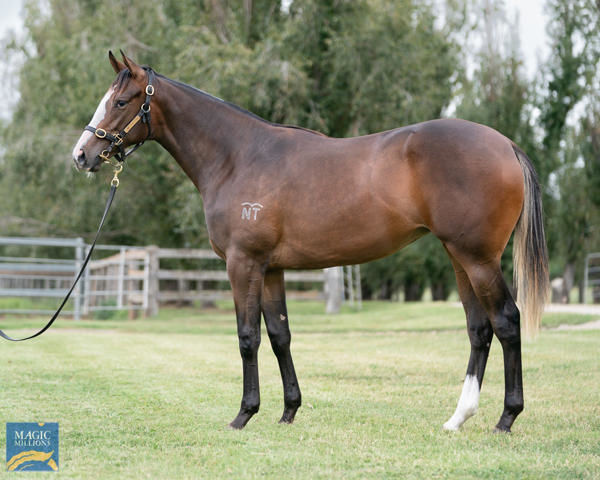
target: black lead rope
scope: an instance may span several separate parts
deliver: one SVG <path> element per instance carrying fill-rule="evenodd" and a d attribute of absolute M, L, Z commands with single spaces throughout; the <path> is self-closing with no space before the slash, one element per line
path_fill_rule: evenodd
<path fill-rule="evenodd" d="M 93 252 L 100 233 L 114 198 L 118 185 L 118 181 L 115 174 L 106 204 L 99 226 L 92 244 L 80 270 L 73 284 L 58 309 L 46 325 L 36 333 L 25 338 L 15 339 L 9 336 L 0 329 L 0 336 L 9 341 L 16 342 L 23 341 L 34 338 L 44 333 L 53 323 L 59 315 L 70 297 L 77 284 L 84 272 Z"/>

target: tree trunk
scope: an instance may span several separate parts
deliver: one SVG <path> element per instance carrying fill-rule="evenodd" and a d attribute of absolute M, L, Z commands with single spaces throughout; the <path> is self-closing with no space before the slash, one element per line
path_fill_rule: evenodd
<path fill-rule="evenodd" d="M 395 293 L 393 288 L 392 287 L 392 281 L 390 280 L 386 280 L 381 286 L 378 298 L 380 300 L 391 300 L 394 293 Z"/>
<path fill-rule="evenodd" d="M 448 299 L 449 293 L 448 285 L 444 282 L 437 282 L 432 284 L 431 288 L 432 296 L 433 301 L 445 301 Z"/>
<path fill-rule="evenodd" d="M 419 301 L 422 299 L 423 291 L 423 286 L 417 283 L 408 283 L 410 284 L 405 284 L 404 289 L 405 298 L 403 299 L 407 302 L 412 301 Z"/>
<path fill-rule="evenodd" d="M 220 41 L 225 44 L 229 43 L 229 37 L 226 25 L 226 16 L 227 14 L 226 5 L 223 5 L 222 0 L 211 0 L 211 12 L 215 26 L 216 33 Z"/>
<path fill-rule="evenodd" d="M 570 292 L 574 286 L 575 268 L 575 264 L 572 262 L 568 262 L 565 267 L 563 274 L 563 295 L 564 303 L 570 303 L 569 296 Z"/>
<path fill-rule="evenodd" d="M 325 282 L 324 286 L 326 299 L 326 313 L 330 314 L 333 313 L 339 313 L 343 297 L 343 271 L 342 267 L 333 267 L 324 269 L 325 277 Z"/>

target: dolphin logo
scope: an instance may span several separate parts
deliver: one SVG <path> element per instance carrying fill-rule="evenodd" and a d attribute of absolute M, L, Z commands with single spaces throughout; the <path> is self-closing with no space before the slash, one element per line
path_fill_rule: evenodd
<path fill-rule="evenodd" d="M 41 462 L 48 465 L 53 471 L 58 471 L 58 467 L 54 459 L 51 458 L 54 452 L 54 450 L 50 452 L 44 452 L 31 450 L 18 453 L 19 454 L 13 456 L 7 463 L 7 471 L 22 471 L 26 470 L 34 464 L 33 462 Z"/>

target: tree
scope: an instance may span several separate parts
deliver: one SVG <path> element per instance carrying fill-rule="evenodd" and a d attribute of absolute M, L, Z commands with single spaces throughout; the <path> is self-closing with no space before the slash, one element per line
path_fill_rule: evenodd
<path fill-rule="evenodd" d="M 598 10 L 592 0 L 548 0 L 553 54 L 542 69 L 544 76 L 531 83 L 525 78 L 514 24 L 507 19 L 501 4 L 487 0 L 445 0 L 443 10 L 433 3 L 410 0 L 295 0 L 285 9 L 281 0 L 164 0 L 149 7 L 144 0 L 131 0 L 126 10 L 115 0 L 100 3 L 83 0 L 27 0 L 24 39 L 5 43 L 6 56 L 18 53 L 24 58 L 19 81 L 19 99 L 13 117 L 0 126 L 0 189 L 0 224 L 5 234 L 92 236 L 105 194 L 109 171 L 91 180 L 73 170 L 69 152 L 114 75 L 106 60 L 106 50 L 122 48 L 134 58 L 169 76 L 201 88 L 275 122 L 298 124 L 340 137 L 371 133 L 455 113 L 461 117 L 489 125 L 516 141 L 535 162 L 543 188 L 553 272 L 565 275 L 569 268 L 580 278 L 576 266 L 585 247 L 594 248 L 600 191 L 598 90 L 600 81 L 597 69 L 600 47 Z M 117 243 L 200 246 L 208 244 L 201 200 L 182 171 L 158 145 L 147 144 L 129 161 L 104 240 Z M 428 284 L 437 299 L 446 297 L 453 282 L 450 262 L 436 239 L 429 235 L 413 247 L 362 268 L 365 293 L 388 298 L 403 290 L 406 298 L 419 298 Z M 460 39 L 467 33 L 482 40 L 476 51 L 473 69 L 465 60 L 473 45 Z M 573 115 L 583 103 L 587 110 L 581 122 Z M 506 273 L 510 274 L 510 259 L 503 260 Z"/>
<path fill-rule="evenodd" d="M 589 183 L 585 176 L 586 171 L 576 164 L 581 160 L 589 171 L 593 168 L 583 152 L 573 143 L 574 133 L 568 124 L 570 114 L 581 101 L 594 102 L 589 95 L 600 57 L 600 40 L 597 35 L 600 28 L 600 13 L 593 0 L 549 0 L 548 4 L 552 15 L 549 31 L 551 35 L 553 53 L 547 65 L 547 91 L 540 106 L 541 112 L 540 122 L 545 130 L 540 154 L 545 160 L 536 164 L 540 176 L 548 185 L 553 178 L 557 190 L 546 189 L 545 203 L 549 212 L 549 248 L 554 269 L 562 270 L 564 294 L 566 298 L 574 283 L 577 269 L 576 264 L 581 262 L 585 240 L 589 236 L 590 200 L 586 193 Z"/>
<path fill-rule="evenodd" d="M 588 156 L 586 151 L 590 146 L 585 137 L 587 132 L 579 131 L 575 128 L 568 128 L 565 143 L 560 156 L 561 166 L 555 173 L 556 182 L 559 196 L 556 200 L 554 227 L 562 240 L 555 247 L 555 254 L 560 257 L 564 263 L 564 268 L 562 273 L 563 283 L 563 290 L 561 295 L 569 303 L 569 294 L 574 285 L 577 278 L 582 280 L 583 274 L 583 262 L 589 247 L 594 244 L 598 247 L 600 238 L 596 227 L 600 219 L 597 208 L 593 206 L 593 177 L 587 177 L 586 167 L 595 160 L 592 156 Z M 580 302 L 583 296 L 582 286 L 580 282 Z M 583 119 L 584 125 L 588 119 Z"/>
<path fill-rule="evenodd" d="M 281 0 L 208 0 L 204 2 L 165 0 L 149 8 L 143 0 L 132 0 L 125 11 L 117 0 L 107 0 L 101 4 L 80 0 L 50 0 L 46 2 L 31 0 L 26 3 L 25 39 L 8 45 L 10 52 L 20 52 L 25 58 L 19 81 L 20 99 L 12 119 L 0 131 L 3 152 L 0 167 L 0 186 L 4 194 L 0 203 L 0 220 L 5 234 L 22 233 L 25 225 L 29 234 L 91 237 L 106 189 L 108 171 L 91 180 L 73 170 L 69 153 L 102 94 L 115 76 L 106 61 L 106 50 L 122 47 L 129 55 L 161 72 L 233 102 L 269 120 L 304 125 L 338 137 L 363 134 L 438 117 L 451 100 L 457 61 L 457 48 L 436 25 L 433 6 L 408 0 L 392 3 L 381 0 L 310 0 L 293 2 L 285 12 Z M 207 243 L 201 200 L 177 166 L 159 146 L 148 144 L 129 160 L 110 221 L 103 236 L 107 242 L 193 246 Z M 395 288 L 407 285 L 413 258 L 409 250 L 387 261 L 392 268 L 386 281 Z M 414 268 L 415 292 L 422 291 L 428 279 L 421 264 Z"/>
<path fill-rule="evenodd" d="M 307 124 L 330 135 L 344 137 L 371 133 L 440 117 L 443 109 L 451 102 L 453 83 L 458 63 L 456 47 L 435 24 L 435 16 L 431 5 L 405 0 L 395 2 L 326 0 L 318 1 L 293 2 L 291 9 L 292 21 L 286 43 L 293 46 L 298 55 L 308 60 L 304 69 L 309 80 L 310 101 L 305 112 Z M 424 243 L 428 246 L 436 245 L 428 258 L 429 264 L 445 270 L 446 274 L 436 278 L 447 278 L 452 271 L 448 258 L 435 239 L 422 239 L 420 247 L 407 248 L 387 258 L 364 265 L 362 270 L 365 297 L 392 298 L 400 288 L 404 288 L 404 298 L 419 300 L 428 281 L 423 257 L 418 254 Z M 443 296 L 449 288 L 437 288 Z"/>

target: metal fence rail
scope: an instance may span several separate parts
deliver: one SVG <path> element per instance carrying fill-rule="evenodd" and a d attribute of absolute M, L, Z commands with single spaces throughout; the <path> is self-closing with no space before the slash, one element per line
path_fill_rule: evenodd
<path fill-rule="evenodd" d="M 82 238 L 68 239 L 45 238 L 9 237 L 0 237 L 0 247 L 53 247 L 65 247 L 73 249 L 73 259 L 28 257 L 18 256 L 0 256 L 0 297 L 52 298 L 61 299 L 66 295 L 81 265 L 83 258 L 85 244 Z M 72 310 L 65 310 L 64 314 L 71 314 L 76 318 L 80 318 L 82 301 L 81 289 L 79 285 L 72 295 Z M 54 312 L 46 308 L 35 309 L 31 308 L 21 309 L 6 308 L 0 309 L 0 313 L 50 314 Z"/>
<path fill-rule="evenodd" d="M 106 245 L 96 245 L 96 250 L 102 258 L 91 260 L 72 296 L 72 310 L 62 311 L 77 318 L 97 311 L 126 310 L 131 312 L 142 311 L 148 316 L 156 315 L 162 303 L 189 304 L 196 301 L 212 301 L 232 297 L 224 262 L 212 250 L 200 249 L 167 249 L 154 246 L 142 247 Z M 42 299 L 64 298 L 73 281 L 90 246 L 80 238 L 69 239 L 13 237 L 0 237 L 0 247 L 18 247 L 19 255 L 11 256 L 0 250 L 0 297 L 13 297 L 39 299 L 39 308 L 0 308 L 0 313 L 51 314 L 50 305 Z M 353 306 L 360 306 L 360 271 L 358 265 L 315 271 L 290 271 L 285 273 L 285 281 L 294 285 L 288 288 L 287 298 L 320 299 L 335 296 L 337 307 L 345 298 Z M 56 247 L 72 249 L 72 258 L 42 258 L 34 254 L 25 257 L 22 252 L 24 247 Z M 339 288 L 324 288 L 332 274 L 335 278 L 334 283 L 339 281 Z M 199 260 L 202 267 L 194 266 Z"/>

